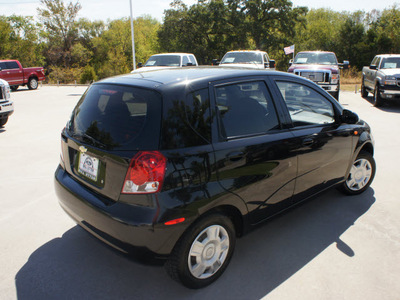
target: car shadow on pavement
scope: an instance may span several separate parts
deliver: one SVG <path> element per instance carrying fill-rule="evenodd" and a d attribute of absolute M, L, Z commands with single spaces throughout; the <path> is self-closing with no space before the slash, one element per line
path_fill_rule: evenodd
<path fill-rule="evenodd" d="M 382 111 L 396 113 L 400 113 L 400 100 L 389 100 L 385 103 L 383 103 L 383 105 L 379 107 L 376 107 L 376 109 L 378 109 Z M 367 101 L 372 105 L 373 105 L 373 97 L 371 96 L 369 96 L 365 98 L 361 98 Z"/>
<path fill-rule="evenodd" d="M 200 290 L 191 290 L 184 287 L 170 279 L 162 266 L 144 265 L 106 246 L 77 226 L 64 233 L 62 237 L 51 240 L 33 252 L 24 266 L 20 269 L 15 278 L 18 300 L 52 299 L 259 299 L 272 291 L 301 269 L 331 245 L 335 245 L 339 255 L 345 255 L 351 257 L 358 256 L 351 246 L 341 240 L 341 235 L 356 223 L 357 219 L 367 212 L 375 201 L 373 189 L 369 188 L 364 194 L 350 197 L 344 196 L 335 189 L 329 191 L 269 221 L 238 240 L 232 260 L 225 273 L 213 284 Z"/>

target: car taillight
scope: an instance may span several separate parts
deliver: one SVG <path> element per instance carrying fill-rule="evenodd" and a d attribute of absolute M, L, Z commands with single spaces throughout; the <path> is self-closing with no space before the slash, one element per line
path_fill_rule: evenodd
<path fill-rule="evenodd" d="M 167 160 L 159 151 L 140 151 L 133 157 L 126 175 L 122 191 L 125 194 L 133 194 L 154 193 L 160 191 L 163 184 Z"/>

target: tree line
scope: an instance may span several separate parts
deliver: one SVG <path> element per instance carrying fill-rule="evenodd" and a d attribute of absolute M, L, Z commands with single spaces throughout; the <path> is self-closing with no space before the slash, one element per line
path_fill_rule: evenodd
<path fill-rule="evenodd" d="M 283 48 L 290 45 L 295 45 L 296 52 L 304 50 L 317 50 L 332 51 L 337 54 L 339 61 L 348 60 L 355 70 L 359 70 L 370 62 L 374 55 L 381 53 L 400 53 L 400 11 L 396 4 L 382 11 L 337 12 L 329 9 L 309 9 L 305 7 L 293 7 L 292 1 L 284 0 L 200 0 L 189 7 L 179 0 L 174 0 L 164 12 L 164 19 L 162 23 L 147 15 L 134 19 L 135 53 L 136 62 L 144 62 L 153 54 L 163 52 L 187 52 L 195 54 L 200 64 L 210 64 L 213 59 L 220 59 L 228 50 L 247 49 L 257 49 L 267 51 L 270 57 L 276 60 L 278 70 L 286 70 L 291 56 L 284 55 Z M 19 59 L 24 66 L 44 66 L 47 71 L 49 82 L 76 82 L 84 83 L 115 75 L 126 73 L 132 70 L 132 51 L 130 18 L 105 21 L 101 20 L 91 21 L 84 18 L 78 18 L 81 7 L 80 1 L 67 3 L 62 0 L 41 0 L 37 10 L 38 22 L 34 17 L 12 16 L 0 16 L 0 59 Z"/>

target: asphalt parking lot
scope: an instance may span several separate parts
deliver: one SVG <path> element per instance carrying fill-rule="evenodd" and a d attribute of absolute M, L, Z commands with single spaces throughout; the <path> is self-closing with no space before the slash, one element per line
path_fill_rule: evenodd
<path fill-rule="evenodd" d="M 350 197 L 344 196 L 334 189 L 270 221 L 239 240 L 231 263 L 224 275 L 215 283 L 201 290 L 189 290 L 171 280 L 160 265 L 145 265 L 123 255 L 106 246 L 78 227 L 59 207 L 53 188 L 53 174 L 59 162 L 60 134 L 74 106 L 87 87 L 73 87 L 44 86 L 34 91 L 22 88 L 11 94 L 15 107 L 15 112 L 0 132 L 0 299 L 220 299 L 351 299 L 400 299 L 400 189 L 398 154 L 400 150 L 400 102 L 380 108 L 373 107 L 370 102 L 354 92 L 342 92 L 340 99 L 343 106 L 356 112 L 371 125 L 376 144 L 375 155 L 377 174 L 370 188 L 362 195 Z"/>

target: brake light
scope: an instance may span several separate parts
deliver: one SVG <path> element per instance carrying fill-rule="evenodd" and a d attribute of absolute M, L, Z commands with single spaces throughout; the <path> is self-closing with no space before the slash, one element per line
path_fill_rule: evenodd
<path fill-rule="evenodd" d="M 154 193 L 160 191 L 164 180 L 166 165 L 166 159 L 159 151 L 140 151 L 133 157 L 126 175 L 122 191 L 125 194 L 133 194 Z"/>

